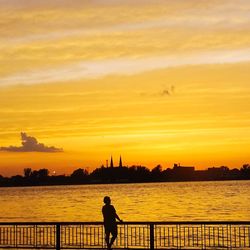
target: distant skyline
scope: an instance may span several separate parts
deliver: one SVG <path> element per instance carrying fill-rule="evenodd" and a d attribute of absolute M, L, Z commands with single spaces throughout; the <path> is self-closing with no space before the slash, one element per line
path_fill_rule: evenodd
<path fill-rule="evenodd" d="M 58 173 L 70 173 L 78 167 L 87 167 L 93 169 L 101 165 L 106 165 L 106 160 L 113 156 L 114 165 L 119 164 L 120 154 L 125 165 L 141 164 L 152 168 L 159 164 L 165 167 L 170 167 L 179 162 L 183 165 L 193 165 L 198 169 L 214 166 L 240 167 L 249 162 L 250 148 L 250 14 L 250 2 L 246 0 L 175 0 L 102 0 L 80 1 L 57 0 L 52 2 L 48 0 L 1 0 L 0 5 L 1 25 L 0 36 L 0 175 L 9 176 L 22 172 L 27 167 L 34 169 L 47 168 Z M 23 137 L 24 141 L 20 141 L 20 132 L 32 138 Z"/>

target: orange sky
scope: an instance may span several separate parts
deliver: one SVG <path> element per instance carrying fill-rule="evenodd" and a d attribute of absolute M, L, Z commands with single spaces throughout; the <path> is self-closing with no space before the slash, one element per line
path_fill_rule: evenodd
<path fill-rule="evenodd" d="M 22 173 L 24 167 L 30 167 L 34 169 L 46 167 L 58 173 L 71 173 L 73 169 L 86 166 L 90 170 L 105 163 L 112 153 L 116 164 L 122 154 L 124 165 L 141 164 L 151 167 L 160 164 L 165 168 L 179 162 L 184 165 L 194 165 L 197 169 L 212 166 L 226 165 L 230 167 L 240 167 L 245 163 L 249 163 L 250 147 L 250 78 L 249 74 L 250 58 L 250 2 L 246 0 L 213 0 L 209 1 L 195 0 L 142 0 L 138 1 L 126 0 L 58 1 L 39 0 L 32 2 L 25 0 L 2 0 L 0 4 L 0 133 L 0 174 L 5 176 Z M 39 143 L 43 143 L 45 148 L 32 150 L 41 151 L 47 147 L 63 148 L 63 152 L 28 152 L 32 149 L 21 147 L 20 132 L 36 138 Z M 13 150 L 10 145 L 20 148 Z"/>

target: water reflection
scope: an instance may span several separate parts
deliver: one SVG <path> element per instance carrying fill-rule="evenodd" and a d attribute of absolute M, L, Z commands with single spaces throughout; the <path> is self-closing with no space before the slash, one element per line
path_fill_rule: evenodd
<path fill-rule="evenodd" d="M 250 186 L 250 181 L 227 181 L 225 182 L 190 182 L 168 183 L 129 184 L 99 185 L 65 186 L 37 187 L 5 188 L 0 188 L 0 217 L 1 221 L 102 221 L 101 206 L 102 208 L 102 200 L 105 195 L 111 196 L 116 205 L 117 212 L 127 221 L 162 221 L 185 220 L 250 220 L 250 204 L 249 200 Z"/>

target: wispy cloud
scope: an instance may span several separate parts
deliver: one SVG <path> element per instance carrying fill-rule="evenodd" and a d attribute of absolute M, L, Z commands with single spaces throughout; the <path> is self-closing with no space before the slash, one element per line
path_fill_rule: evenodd
<path fill-rule="evenodd" d="M 173 94 L 174 94 L 175 90 L 175 86 L 173 85 L 169 86 L 171 87 L 166 87 L 160 92 L 160 96 L 169 96 Z"/>
<path fill-rule="evenodd" d="M 215 1 L 215 3 L 206 4 L 198 1 L 190 1 L 187 3 L 180 1 L 157 1 L 159 5 L 155 5 L 155 1 L 139 1 L 135 4 L 131 3 L 135 1 L 104 1 L 91 1 L 91 3 L 85 4 L 80 1 L 75 1 L 71 5 L 71 10 L 77 9 L 77 12 L 71 11 L 66 13 L 63 11 L 56 11 L 52 8 L 51 1 L 36 1 L 35 3 L 28 1 L 23 1 L 22 5 L 19 1 L 4 1 L 0 2 L 0 9 L 7 5 L 14 10 L 16 6 L 28 6 L 29 13 L 27 17 L 21 16 L 13 11 L 3 18 L 9 26 L 16 19 L 21 19 L 21 23 L 28 18 L 36 20 L 36 25 L 30 28 L 31 22 L 25 22 L 18 28 L 22 29 L 25 28 L 23 32 L 14 32 L 9 36 L 1 35 L 0 40 L 1 46 L 6 46 L 23 44 L 35 42 L 45 42 L 67 38 L 83 37 L 99 35 L 111 35 L 116 32 L 123 34 L 133 31 L 136 32 L 143 32 L 156 29 L 177 29 L 193 31 L 194 32 L 206 30 L 214 31 L 222 29 L 229 29 L 230 31 L 240 29 L 248 29 L 250 22 L 249 10 L 250 6 L 249 1 L 244 0 L 232 1 Z M 111 16 L 109 11 L 115 6 L 121 9 L 128 5 L 132 7 L 129 9 L 124 9 L 127 14 L 119 15 L 119 11 Z M 37 19 L 37 12 L 31 12 L 38 9 L 41 3 L 44 9 L 46 7 L 54 11 L 47 12 Z M 154 9 L 158 9 L 159 15 L 152 15 L 152 11 L 147 13 L 148 6 L 154 6 Z M 53 25 L 48 29 L 44 29 L 53 17 Z M 90 18 L 80 18 L 89 11 L 91 12 Z M 103 15 L 100 19 L 100 10 L 94 13 L 93 8 L 97 9 L 101 8 Z M 60 7 L 68 5 L 67 1 L 60 1 Z M 29 32 L 31 28 L 37 31 L 32 34 Z M 167 6 L 171 9 L 173 7 L 172 12 L 168 10 Z M 167 11 L 159 12 L 160 9 L 163 9 Z M 65 26 L 65 17 L 68 20 Z M 82 15 L 78 14 L 83 11 Z M 137 18 L 133 18 L 136 14 Z"/>
<path fill-rule="evenodd" d="M 232 11 L 231 9 L 227 10 L 219 9 L 212 9 L 205 12 L 205 11 L 197 15 L 197 10 L 186 13 L 182 16 L 162 16 L 148 20 L 120 22 L 113 24 L 100 25 L 99 27 L 86 27 L 82 28 L 78 27 L 67 29 L 46 31 L 36 34 L 28 34 L 23 36 L 1 37 L 0 40 L 2 46 L 6 46 L 29 43 L 40 41 L 50 41 L 68 38 L 106 35 L 111 34 L 111 35 L 115 32 L 124 33 L 134 31 L 136 32 L 157 29 L 174 29 L 178 28 L 182 29 L 191 30 L 195 29 L 200 30 L 204 30 L 205 27 L 207 31 L 212 30 L 214 31 L 222 29 L 231 29 L 229 30 L 248 28 L 250 23 L 250 18 L 249 13 L 246 9 Z M 224 12 L 222 16 L 222 11 Z"/>
<path fill-rule="evenodd" d="M 57 152 L 62 152 L 63 150 L 64 149 L 53 147 L 55 146 L 47 146 L 42 143 L 39 143 L 35 137 L 29 136 L 25 133 L 21 132 L 21 134 L 22 146 L 16 146 L 0 147 L 0 151 L 17 152 L 48 152 L 52 153 Z"/>
<path fill-rule="evenodd" d="M 67 82 L 67 81 L 93 78 L 102 78 L 109 75 L 129 75 L 138 74 L 142 72 L 174 67 L 177 67 L 193 65 L 216 64 L 223 64 L 245 62 L 250 62 L 250 49 L 241 49 L 239 50 L 229 50 L 205 52 L 168 56 L 137 58 L 125 58 L 85 61 L 51 69 L 23 72 L 0 78 L 0 85 L 5 86 L 21 84 L 35 84 L 57 82 Z"/>

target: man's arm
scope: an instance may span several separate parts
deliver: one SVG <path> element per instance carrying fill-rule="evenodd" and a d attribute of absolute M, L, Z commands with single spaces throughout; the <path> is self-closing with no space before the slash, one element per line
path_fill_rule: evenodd
<path fill-rule="evenodd" d="M 115 218 L 118 219 L 119 222 L 123 222 L 119 217 L 116 212 L 115 214 Z"/>
<path fill-rule="evenodd" d="M 114 215 L 115 213 L 115 218 L 118 219 L 119 222 L 123 222 L 119 217 L 116 212 L 115 208 L 113 206 Z"/>

